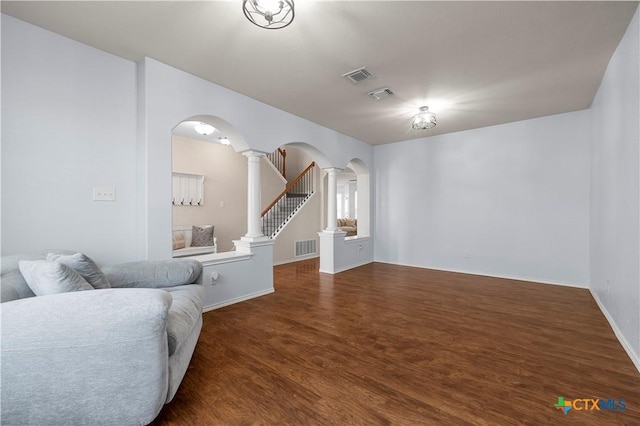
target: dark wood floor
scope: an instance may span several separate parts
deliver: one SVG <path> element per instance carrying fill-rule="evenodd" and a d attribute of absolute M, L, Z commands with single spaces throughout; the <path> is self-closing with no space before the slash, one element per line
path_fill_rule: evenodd
<path fill-rule="evenodd" d="M 275 267 L 276 293 L 204 314 L 203 331 L 189 369 L 173 402 L 165 407 L 153 425 L 505 425 L 523 424 L 532 425 L 640 425 L 640 375 L 617 340 L 588 290 L 426 270 L 375 263 L 333 276 L 319 273 L 316 260 Z M 595 398 L 625 398 L 625 411 L 570 411 L 565 415 L 553 407 L 560 395 L 568 399 Z"/>

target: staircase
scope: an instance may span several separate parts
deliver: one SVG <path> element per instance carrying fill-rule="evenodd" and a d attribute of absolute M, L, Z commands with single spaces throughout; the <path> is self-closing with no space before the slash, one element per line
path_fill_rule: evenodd
<path fill-rule="evenodd" d="M 315 190 L 314 177 L 314 173 L 315 162 L 312 162 L 299 176 L 289 183 L 283 192 L 266 208 L 262 211 L 262 231 L 265 236 L 274 239 L 286 225 L 313 195 Z"/>

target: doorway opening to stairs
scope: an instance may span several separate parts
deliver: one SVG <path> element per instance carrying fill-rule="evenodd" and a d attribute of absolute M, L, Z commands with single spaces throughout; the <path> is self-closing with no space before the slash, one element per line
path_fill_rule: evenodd
<path fill-rule="evenodd" d="M 304 144 L 289 144 L 280 147 L 272 153 L 266 155 L 265 160 L 268 164 L 267 169 L 282 179 L 282 189 L 266 206 L 262 212 L 262 220 L 263 234 L 274 240 L 274 265 L 318 257 L 319 253 L 319 245 L 318 234 L 322 229 L 323 206 L 320 181 L 321 172 L 314 159 L 314 152 L 307 149 Z"/>

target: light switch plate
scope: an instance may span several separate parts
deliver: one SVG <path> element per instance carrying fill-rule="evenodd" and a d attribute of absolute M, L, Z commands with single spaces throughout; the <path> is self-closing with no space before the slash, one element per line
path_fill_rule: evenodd
<path fill-rule="evenodd" d="M 102 187 L 93 187 L 93 201 L 116 201 L 115 188 Z"/>

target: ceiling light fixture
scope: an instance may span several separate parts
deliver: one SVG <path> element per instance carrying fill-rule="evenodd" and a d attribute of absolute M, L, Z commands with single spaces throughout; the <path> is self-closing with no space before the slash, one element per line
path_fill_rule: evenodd
<path fill-rule="evenodd" d="M 294 0 L 243 0 L 243 11 L 248 20 L 257 26 L 268 29 L 278 29 L 286 27 L 293 21 L 295 13 L 294 10 Z"/>
<path fill-rule="evenodd" d="M 212 134 L 215 130 L 215 128 L 209 124 L 203 122 L 199 122 L 194 126 L 194 130 L 198 133 L 204 136 L 206 136 Z"/>
<path fill-rule="evenodd" d="M 415 129 L 423 130 L 432 128 L 436 126 L 436 115 L 432 112 L 428 111 L 428 106 L 420 107 L 420 112 L 412 118 L 412 128 Z"/>
<path fill-rule="evenodd" d="M 219 142 L 224 145 L 230 145 L 231 142 L 230 141 L 227 137 L 219 137 Z"/>

